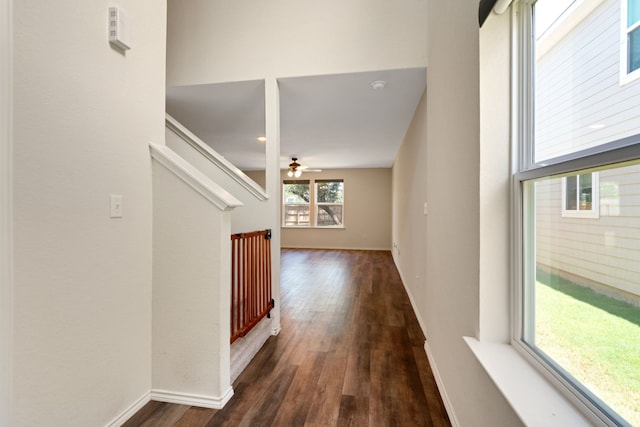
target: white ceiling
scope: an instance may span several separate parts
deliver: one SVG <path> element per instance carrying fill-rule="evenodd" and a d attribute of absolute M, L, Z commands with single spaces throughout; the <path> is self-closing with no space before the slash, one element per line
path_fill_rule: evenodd
<path fill-rule="evenodd" d="M 281 144 L 281 167 L 285 168 L 295 155 L 304 166 L 325 169 L 379 167 L 391 166 L 426 85 L 426 70 L 422 68 L 279 79 L 280 94 Z M 257 137 L 264 134 L 264 81 L 248 81 L 243 82 L 171 87 L 167 88 L 167 112 L 234 164 L 244 170 L 264 170 L 265 159 L 264 144 L 257 141 Z M 373 90 L 371 81 L 384 80 L 387 85 L 382 89 Z"/>

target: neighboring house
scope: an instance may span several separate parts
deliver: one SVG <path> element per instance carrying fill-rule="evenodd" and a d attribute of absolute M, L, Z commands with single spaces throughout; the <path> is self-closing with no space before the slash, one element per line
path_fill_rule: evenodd
<path fill-rule="evenodd" d="M 567 9 L 546 28 L 539 28 L 536 61 L 536 162 L 542 162 L 546 159 L 615 142 L 640 133 L 640 73 L 637 48 L 632 51 L 629 21 L 636 21 L 627 17 L 627 0 L 566 1 Z M 579 174 L 537 182 L 536 260 L 538 268 L 550 270 L 573 281 L 593 287 L 604 293 L 640 304 L 640 212 L 640 164 L 613 169 L 594 171 L 583 171 Z M 595 26 L 601 28 L 600 32 L 586 31 Z"/>

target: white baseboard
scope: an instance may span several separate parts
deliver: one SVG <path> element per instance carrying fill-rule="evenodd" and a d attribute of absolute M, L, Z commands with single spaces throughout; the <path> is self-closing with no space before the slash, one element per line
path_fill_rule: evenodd
<path fill-rule="evenodd" d="M 356 251 L 381 251 L 390 252 L 392 248 L 361 247 L 337 247 L 339 246 L 332 247 L 324 246 L 320 247 L 305 245 L 281 245 L 281 249 L 297 249 L 320 250 L 333 250 Z"/>
<path fill-rule="evenodd" d="M 139 398 L 132 404 L 123 412 L 105 426 L 110 427 L 120 427 L 151 400 L 150 392 L 147 392 Z"/>
<path fill-rule="evenodd" d="M 411 289 L 407 287 L 406 282 L 395 258 L 395 256 L 392 256 L 395 265 L 398 272 L 400 276 L 401 281 L 406 292 L 408 296 L 414 313 L 418 321 L 420 327 L 425 337 L 427 336 L 426 332 L 426 328 L 423 320 L 414 298 L 411 292 Z"/>
<path fill-rule="evenodd" d="M 208 396 L 183 393 L 155 389 L 151 391 L 150 396 L 152 400 L 163 402 L 180 404 L 199 407 L 215 409 L 222 409 L 234 394 L 233 388 L 230 386 L 222 396 Z"/>
<path fill-rule="evenodd" d="M 265 317 L 252 329 L 244 336 L 234 341 L 231 346 L 230 357 L 231 360 L 230 378 L 232 385 L 261 349 L 272 334 L 272 319 Z"/>
<path fill-rule="evenodd" d="M 460 424 L 457 419 L 449 398 L 447 394 L 441 377 L 433 356 L 431 352 L 427 341 L 425 341 L 424 347 L 432 372 L 434 376 L 437 387 L 441 396 L 447 413 L 451 423 L 453 427 L 457 427 L 461 425 Z"/>
<path fill-rule="evenodd" d="M 438 390 L 442 398 L 447 413 L 453 427 L 457 427 L 460 425 L 456 417 L 446 391 L 433 356 L 429 348 L 427 340 L 425 341 L 424 348 L 433 374 L 435 379 Z M 426 337 L 427 333 L 425 325 L 412 294 L 410 289 L 407 285 L 394 253 L 392 251 L 392 257 L 397 270 L 400 276 L 401 281 L 409 298 L 413 310 L 424 336 Z"/>

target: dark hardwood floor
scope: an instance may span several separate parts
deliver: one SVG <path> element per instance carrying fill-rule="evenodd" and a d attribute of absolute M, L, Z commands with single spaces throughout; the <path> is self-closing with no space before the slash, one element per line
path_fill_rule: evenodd
<path fill-rule="evenodd" d="M 151 401 L 128 421 L 125 426 L 442 426 L 450 425 L 423 348 L 424 338 L 389 252 L 367 251 L 283 250 L 281 281 L 281 334 L 270 339 L 234 384 L 235 395 L 221 411 Z"/>

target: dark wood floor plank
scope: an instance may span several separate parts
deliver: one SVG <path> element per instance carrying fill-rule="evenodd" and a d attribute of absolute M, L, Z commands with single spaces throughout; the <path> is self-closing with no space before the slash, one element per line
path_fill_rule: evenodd
<path fill-rule="evenodd" d="M 366 397 L 359 397 L 347 395 L 343 395 L 342 398 L 339 412 L 339 416 L 337 426 L 365 426 L 369 425 L 369 399 Z"/>
<path fill-rule="evenodd" d="M 124 423 L 122 427 L 138 427 L 153 415 L 154 412 L 167 405 L 167 403 L 163 402 L 154 401 L 150 401 L 142 408 L 131 418 L 125 423 Z"/>
<path fill-rule="evenodd" d="M 190 407 L 183 415 L 174 425 L 176 427 L 204 426 L 211 420 L 217 411 L 217 410 L 206 408 Z"/>
<path fill-rule="evenodd" d="M 451 426 L 442 400 L 438 390 L 437 385 L 423 347 L 414 347 L 414 355 L 427 401 L 428 410 L 431 417 L 433 426 L 438 427 L 444 427 Z"/>
<path fill-rule="evenodd" d="M 139 411 L 125 426 L 234 426 L 305 426 L 309 427 L 362 426 L 427 426 L 446 427 L 450 424 L 424 351 L 424 337 L 390 253 L 382 251 L 283 250 L 281 255 L 281 334 L 269 339 L 234 384 L 234 396 L 221 411 L 151 402 Z"/>
<path fill-rule="evenodd" d="M 143 427 L 173 427 L 190 407 L 190 406 L 175 404 L 166 404 L 161 406 L 155 411 L 143 422 L 138 426 Z"/>

